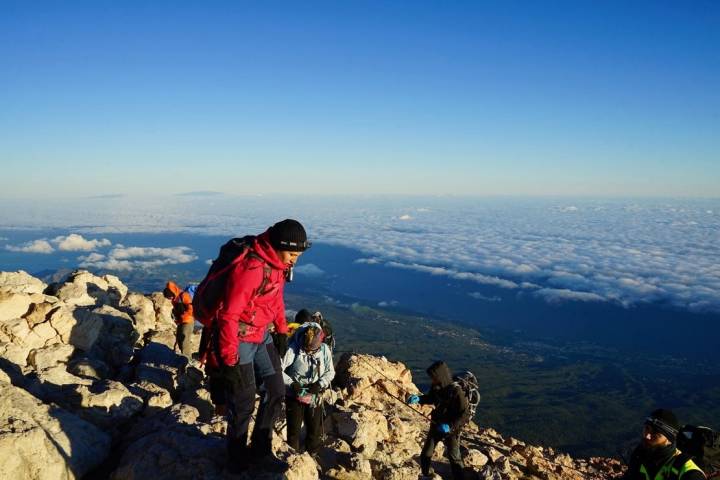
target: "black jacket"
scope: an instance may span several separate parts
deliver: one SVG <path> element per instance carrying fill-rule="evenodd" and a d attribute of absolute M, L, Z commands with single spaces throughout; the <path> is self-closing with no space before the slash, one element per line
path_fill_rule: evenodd
<path fill-rule="evenodd" d="M 663 480 L 678 480 L 679 476 L 672 473 L 672 468 L 679 470 L 688 462 L 693 461 L 687 456 L 679 453 L 675 445 L 672 444 L 665 447 L 653 448 L 646 448 L 640 445 L 633 451 L 628 468 L 622 480 L 647 480 L 646 474 L 640 472 L 642 467 L 647 471 L 650 480 L 654 480 L 658 472 L 663 468 L 667 473 L 663 476 Z M 705 480 L 705 475 L 699 470 L 692 469 L 688 471 L 682 476 L 682 480 Z M 692 462 L 692 466 L 697 466 Z"/>
<path fill-rule="evenodd" d="M 443 362 L 436 362 L 427 369 L 428 375 L 434 380 L 433 385 L 428 393 L 420 397 L 420 404 L 431 404 L 436 407 L 431 414 L 431 419 L 433 426 L 444 423 L 450 426 L 450 434 L 458 434 L 469 419 L 470 410 L 467 399 L 461 387 L 453 382 L 451 373 L 447 365 Z"/>

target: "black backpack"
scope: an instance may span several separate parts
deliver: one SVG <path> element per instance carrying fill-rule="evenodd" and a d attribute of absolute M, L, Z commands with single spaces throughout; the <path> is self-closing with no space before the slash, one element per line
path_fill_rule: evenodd
<path fill-rule="evenodd" d="M 708 479 L 713 478 L 720 478 L 720 432 L 716 432 L 709 428 L 701 426 L 685 425 L 680 431 L 677 437 L 677 447 L 685 454 L 691 457 L 694 462 L 704 471 Z"/>

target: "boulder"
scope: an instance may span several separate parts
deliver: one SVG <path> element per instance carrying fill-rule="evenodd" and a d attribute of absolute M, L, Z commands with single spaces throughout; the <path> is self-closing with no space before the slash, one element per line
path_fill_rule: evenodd
<path fill-rule="evenodd" d="M 153 304 L 156 317 L 156 328 L 158 331 L 171 330 L 175 331 L 176 325 L 172 317 L 172 304 L 169 300 L 165 298 L 161 292 L 155 292 L 149 296 Z"/>
<path fill-rule="evenodd" d="M 40 298 L 33 298 L 33 295 L 22 293 L 18 293 L 11 291 L 0 290 L 0 322 L 4 322 L 10 320 L 19 318 L 23 316 L 28 312 L 30 305 L 41 300 L 42 295 L 39 295 Z"/>
<path fill-rule="evenodd" d="M 122 383 L 109 380 L 102 380 L 89 385 L 77 385 L 72 392 L 68 394 L 64 404 L 90 422 L 106 430 L 117 428 L 143 410 L 143 399 L 132 393 Z"/>
<path fill-rule="evenodd" d="M 131 315 L 134 320 L 135 328 L 141 336 L 145 335 L 149 331 L 155 330 L 156 324 L 156 317 L 153 302 L 148 298 L 141 294 L 132 292 L 133 293 L 126 294 L 120 305 L 125 311 Z"/>
<path fill-rule="evenodd" d="M 104 322 L 101 316 L 90 310 L 85 308 L 76 308 L 71 312 L 66 309 L 61 308 L 52 314 L 50 321 L 53 326 L 60 332 L 62 337 L 66 338 L 64 341 L 86 352 L 90 352 L 97 340 L 103 327 Z"/>
<path fill-rule="evenodd" d="M 38 294 L 43 292 L 47 286 L 44 282 L 30 275 L 24 271 L 18 271 L 16 272 L 0 272 L 0 290 L 8 292 L 31 294 Z"/>
<path fill-rule="evenodd" d="M 44 370 L 55 366 L 59 364 L 66 364 L 74 351 L 74 347 L 70 345 L 60 344 L 57 344 L 41 349 L 35 349 L 29 352 L 28 363 L 37 370 Z"/>
<path fill-rule="evenodd" d="M 12 479 L 47 480 L 82 478 L 85 474 L 104 461 L 110 452 L 110 437 L 94 426 L 60 408 L 43 404 L 27 392 L 10 384 L 0 381 L 0 478 Z"/>
<path fill-rule="evenodd" d="M 339 437 L 348 442 L 356 451 L 361 452 L 367 457 L 371 457 L 377 448 L 378 443 L 386 440 L 389 436 L 387 420 L 384 415 L 380 412 L 369 410 L 362 410 L 355 412 L 346 412 L 340 411 L 332 415 L 335 425 L 335 429 Z"/>
<path fill-rule="evenodd" d="M 225 463 L 225 439 L 219 435 L 205 435 L 195 424 L 198 412 L 187 406 L 170 409 L 165 413 L 151 417 L 142 424 L 131 430 L 127 437 L 131 441 L 121 458 L 118 466 L 111 476 L 111 480 L 131 480 L 152 478 L 156 480 L 167 479 L 221 479 Z"/>
<path fill-rule="evenodd" d="M 105 305 L 118 306 L 121 301 L 127 292 L 127 287 L 122 284 L 117 277 L 107 275 L 104 277 L 99 277 L 85 270 L 79 270 L 74 272 L 68 277 L 64 283 L 54 285 L 48 288 L 48 293 L 52 293 L 62 301 L 68 305 L 77 306 L 84 306 Z"/>

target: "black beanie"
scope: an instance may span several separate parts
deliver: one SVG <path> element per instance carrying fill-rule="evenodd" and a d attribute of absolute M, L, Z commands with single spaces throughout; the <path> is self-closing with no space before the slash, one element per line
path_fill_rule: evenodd
<path fill-rule="evenodd" d="M 651 425 L 666 437 L 669 441 L 674 443 L 678 432 L 681 427 L 677 418 L 672 411 L 665 409 L 657 409 L 651 413 L 651 415 L 646 419 L 645 423 Z"/>
<path fill-rule="evenodd" d="M 277 251 L 303 251 L 310 247 L 304 227 L 297 220 L 287 219 L 274 224 L 269 230 L 270 242 L 273 248 Z"/>
<path fill-rule="evenodd" d="M 294 322 L 301 324 L 313 321 L 311 313 L 306 309 L 300 309 L 302 310 L 298 311 L 294 318 Z"/>

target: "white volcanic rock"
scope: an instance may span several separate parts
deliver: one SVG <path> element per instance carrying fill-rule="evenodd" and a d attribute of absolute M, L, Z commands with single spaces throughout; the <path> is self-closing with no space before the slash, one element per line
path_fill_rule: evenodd
<path fill-rule="evenodd" d="M 117 306 L 125 296 L 128 290 L 126 286 L 115 276 L 109 275 L 102 277 L 97 276 L 87 271 L 81 270 L 72 273 L 64 283 L 58 285 L 54 285 L 52 289 L 57 297 L 67 305 L 78 306 L 108 305 Z"/>
<path fill-rule="evenodd" d="M 55 366 L 59 364 L 66 364 L 74 351 L 74 346 L 63 344 L 54 344 L 54 345 L 40 349 L 36 349 L 31 351 L 28 357 L 28 364 L 37 370 L 44 370 Z"/>
<path fill-rule="evenodd" d="M 141 294 L 133 292 L 126 294 L 120 305 L 127 311 L 134 320 L 135 328 L 141 337 L 148 332 L 156 329 L 156 316 L 153 301 Z"/>
<path fill-rule="evenodd" d="M 0 478 L 8 479 L 49 480 L 80 478 L 105 460 L 110 451 L 110 437 L 92 425 L 57 407 L 45 405 L 23 390 L 0 380 Z"/>
<path fill-rule="evenodd" d="M 153 304 L 156 317 L 156 330 L 160 331 L 167 330 L 173 330 L 177 327 L 172 317 L 172 304 L 169 300 L 165 298 L 161 292 L 155 292 L 150 295 L 150 299 Z"/>
<path fill-rule="evenodd" d="M 30 275 L 24 271 L 18 271 L 16 272 L 0 272 L 0 291 L 29 294 L 43 293 L 47 286 L 44 282 Z"/>
<path fill-rule="evenodd" d="M 31 304 L 39 302 L 44 296 L 41 294 L 32 294 L 18 293 L 10 291 L 6 291 L 0 290 L 0 322 L 4 322 L 10 320 L 19 318 L 25 315 L 28 311 Z"/>

